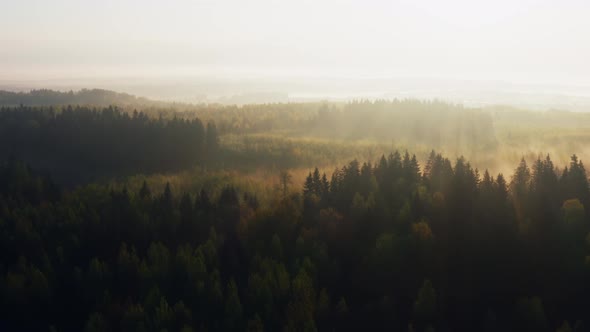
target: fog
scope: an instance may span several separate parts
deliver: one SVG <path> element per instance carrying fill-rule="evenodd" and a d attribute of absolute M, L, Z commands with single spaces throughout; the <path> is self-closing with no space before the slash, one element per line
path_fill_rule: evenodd
<path fill-rule="evenodd" d="M 557 95 L 553 103 L 564 108 L 587 103 L 587 99 L 572 101 L 572 97 L 589 97 L 590 67 L 586 64 L 590 55 L 590 4 L 581 0 L 551 1 L 542 0 L 510 1 L 365 1 L 169 1 L 165 3 L 150 1 L 26 1 L 5 3 L 0 17 L 0 83 L 3 88 L 22 89 L 40 87 L 59 88 L 108 87 L 157 98 L 195 101 L 242 95 L 278 93 L 283 99 L 385 97 L 409 95 L 427 98 L 433 97 L 485 104 L 497 99 L 500 93 L 512 104 L 548 104 L 545 94 Z M 266 96 L 254 100 L 265 101 Z"/>
<path fill-rule="evenodd" d="M 167 0 L 0 0 L 0 331 L 289 331 L 589 331 L 590 295 L 590 181 L 586 169 L 590 156 L 590 1 L 586 0 Z"/>

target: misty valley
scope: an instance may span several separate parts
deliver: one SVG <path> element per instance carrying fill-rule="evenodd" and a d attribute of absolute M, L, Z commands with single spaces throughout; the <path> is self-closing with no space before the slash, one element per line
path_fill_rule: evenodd
<path fill-rule="evenodd" d="M 590 159 L 590 113 L 527 110 L 506 106 L 471 107 L 435 100 L 408 99 L 304 102 L 236 105 L 167 103 L 104 90 L 69 92 L 38 90 L 25 93 L 0 92 L 0 317 L 0 330 L 15 331 L 471 331 L 590 331 L 590 188 L 584 162 Z"/>

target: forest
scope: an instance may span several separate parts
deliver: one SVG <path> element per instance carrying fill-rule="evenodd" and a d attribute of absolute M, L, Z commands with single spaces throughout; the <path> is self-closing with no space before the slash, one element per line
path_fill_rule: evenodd
<path fill-rule="evenodd" d="M 114 107 L 110 107 L 102 109 L 68 106 L 58 112 L 53 108 L 34 108 L 21 106 L 16 108 L 0 108 L 0 153 L 11 158 L 23 160 L 49 171 L 56 177 L 68 183 L 79 183 L 112 176 L 133 174 L 137 172 L 150 172 L 182 169 L 204 163 L 217 153 L 218 145 L 217 130 L 214 123 L 208 123 L 206 127 L 198 118 L 190 120 L 175 118 L 167 120 L 150 118 L 142 112 L 125 113 Z"/>
<path fill-rule="evenodd" d="M 79 105 L 85 105 L 102 106 L 107 107 L 113 105 L 149 105 L 162 104 L 142 97 L 137 97 L 130 94 L 101 89 L 83 89 L 75 92 L 71 90 L 66 92 L 48 89 L 39 89 L 25 92 L 19 92 L 0 90 L 0 105 L 7 106 L 16 106 L 20 105 L 37 106 L 56 106 Z"/>
<path fill-rule="evenodd" d="M 560 111 L 537 112 L 504 108 L 470 108 L 438 101 L 380 100 L 372 101 L 297 103 L 235 106 L 170 104 L 164 106 L 133 103 L 108 106 L 83 102 L 38 104 L 14 103 L 0 109 L 0 330 L 19 331 L 341 331 L 345 330 L 416 331 L 589 331 L 590 325 L 590 188 L 584 164 L 590 116 Z"/>

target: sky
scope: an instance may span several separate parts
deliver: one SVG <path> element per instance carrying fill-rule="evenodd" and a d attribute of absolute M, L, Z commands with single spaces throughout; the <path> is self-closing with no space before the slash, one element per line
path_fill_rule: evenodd
<path fill-rule="evenodd" d="M 575 85 L 590 85 L 590 1 L 586 0 L 357 0 L 235 0 L 170 0 L 166 1 L 104 0 L 100 1 L 74 0 L 37 1 L 29 0 L 0 0 L 0 80 L 41 80 L 67 78 L 186 77 L 307 78 L 325 77 L 340 78 L 431 78 Z"/>

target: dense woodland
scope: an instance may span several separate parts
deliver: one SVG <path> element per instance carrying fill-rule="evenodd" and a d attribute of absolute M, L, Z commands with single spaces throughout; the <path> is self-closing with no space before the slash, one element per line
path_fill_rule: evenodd
<path fill-rule="evenodd" d="M 261 209 L 256 194 L 225 187 L 215 200 L 206 190 L 196 193 L 152 192 L 146 184 L 137 193 L 93 185 L 66 192 L 48 178 L 34 174 L 25 164 L 16 161 L 3 165 L 0 174 L 0 218 L 2 325 L 11 329 L 73 331 L 144 330 L 276 330 L 299 331 L 358 329 L 432 331 L 480 330 L 493 331 L 519 330 L 552 331 L 561 326 L 563 331 L 586 329 L 590 297 L 588 256 L 590 252 L 588 206 L 590 197 L 584 164 L 573 155 L 569 167 L 558 175 L 549 157 L 539 160 L 529 167 L 523 160 L 510 179 L 477 172 L 463 158 L 453 162 L 433 152 L 427 164 L 421 168 L 414 157 L 396 152 L 373 165 L 354 161 L 334 172 L 330 178 L 318 171 L 311 172 L 301 193 L 290 191 L 288 173 L 283 176 L 284 187 L 271 208 Z"/>
<path fill-rule="evenodd" d="M 203 164 L 203 160 L 230 167 L 255 169 L 261 166 L 282 168 L 303 167 L 332 167 L 354 158 L 373 159 L 396 148 L 412 148 L 424 159 L 432 148 L 454 155 L 480 156 L 493 154 L 498 146 L 492 113 L 436 101 L 403 100 L 359 101 L 347 103 L 296 103 L 235 106 L 171 104 L 143 106 L 136 97 L 102 90 L 85 90 L 70 93 L 40 90 L 27 93 L 4 93 L 13 96 L 20 96 L 26 102 L 18 106 L 4 106 L 0 111 L 0 150 L 6 157 L 12 154 L 36 167 L 49 170 L 56 179 L 77 183 L 140 172 L 168 171 Z M 199 127 L 214 124 L 215 141 L 226 143 L 221 155 L 201 150 L 205 130 Z M 45 95 L 74 104 L 103 105 L 98 100 L 117 101 L 119 106 L 71 106 L 59 103 L 51 104 L 40 97 Z M 367 142 L 371 145 L 355 146 L 359 141 Z M 79 173 L 77 180 L 71 177 L 72 172 Z M 78 139 L 64 144 L 74 136 Z M 33 106 L 40 104 L 52 106 Z"/>
<path fill-rule="evenodd" d="M 369 130 L 369 123 L 393 123 L 403 138 L 422 137 L 422 144 L 435 144 L 445 130 L 427 133 L 406 124 L 419 123 L 433 106 L 432 122 L 455 123 L 460 140 L 478 142 L 470 145 L 496 145 L 491 116 L 477 112 L 460 122 L 461 106 L 410 102 L 352 103 L 336 108 L 314 103 L 301 108 L 288 104 L 235 109 L 210 109 L 194 113 L 156 113 L 115 108 L 20 106 L 0 109 L 0 330 L 55 331 L 321 331 L 362 330 L 413 331 L 588 331 L 590 322 L 590 190 L 583 162 L 574 154 L 567 165 L 556 166 L 548 154 L 512 165 L 511 174 L 491 174 L 484 168 L 479 172 L 466 158 L 450 158 L 433 151 L 423 159 L 401 149 L 361 161 L 354 159 L 325 172 L 313 167 L 301 184 L 292 175 L 301 164 L 284 153 L 298 148 L 277 140 L 267 146 L 251 140 L 249 149 L 230 147 L 224 137 L 285 129 L 291 121 L 294 130 L 321 131 L 312 125 L 321 116 L 327 137 L 366 110 L 367 122 L 358 125 Z M 170 174 L 189 169 L 213 180 L 220 169 L 236 170 L 245 164 L 271 168 L 277 160 L 283 161 L 272 195 L 238 185 L 243 173 L 235 172 L 236 181 L 220 187 L 176 187 L 167 183 L 155 187 L 148 174 Z M 138 186 L 128 186 L 127 175 L 147 174 Z M 328 145 L 300 153 L 323 155 L 331 153 Z M 366 135 L 385 135 L 385 126 Z M 242 124 L 251 124 L 228 126 L 227 118 Z M 444 146 L 455 144 L 450 133 Z M 404 107 L 413 111 L 402 117 Z"/>
<path fill-rule="evenodd" d="M 15 108 L 0 108 L 0 152 L 2 156 L 26 161 L 37 168 L 50 171 L 53 176 L 68 184 L 75 184 L 117 175 L 129 175 L 139 172 L 148 173 L 183 169 L 211 161 L 218 151 L 218 137 L 215 123 L 209 123 L 205 126 L 197 117 L 191 120 L 174 117 L 170 119 L 158 118 L 151 118 L 142 112 L 124 112 L 114 107 L 101 109 L 69 106 L 57 110 L 52 107 L 41 108 L 20 106 Z"/>
<path fill-rule="evenodd" d="M 241 106 L 213 104 L 184 104 L 157 102 L 127 94 L 104 90 L 93 89 L 74 92 L 62 92 L 50 90 L 35 90 L 25 93 L 0 91 L 0 106 L 51 106 L 88 105 L 105 107 L 116 105 L 131 114 L 137 106 L 145 110 L 146 115 L 157 117 L 164 113 L 186 119 L 198 118 L 217 123 L 221 132 L 242 134 L 275 131 L 288 131 L 294 134 L 346 139 L 362 139 L 369 138 L 390 140 L 415 141 L 437 147 L 450 144 L 467 145 L 483 145 L 494 144 L 493 122 L 489 113 L 439 101 L 403 100 L 361 100 L 348 103 L 327 103 L 329 102 L 254 104 Z"/>
<path fill-rule="evenodd" d="M 84 105 L 104 106 L 117 105 L 152 105 L 158 103 L 145 98 L 137 97 L 129 94 L 100 89 L 84 89 L 75 92 L 71 90 L 66 92 L 57 91 L 48 89 L 41 89 L 39 90 L 33 90 L 26 92 L 16 92 L 0 90 L 0 105 L 5 106 L 12 106 L 25 105 L 29 106 Z"/>

